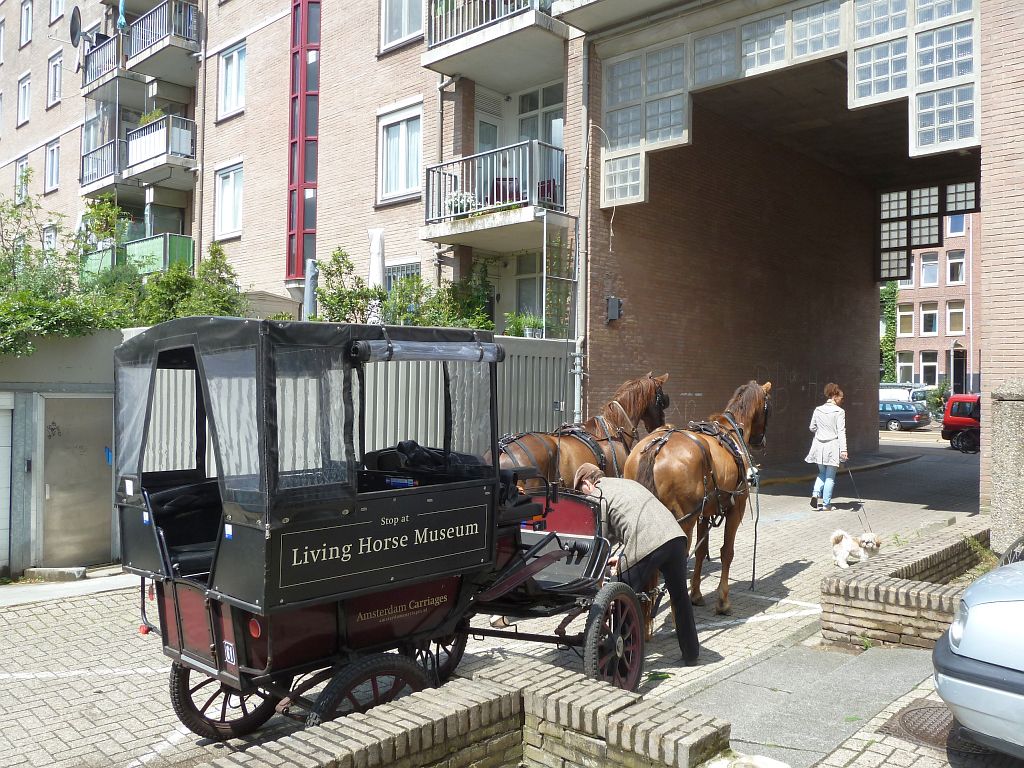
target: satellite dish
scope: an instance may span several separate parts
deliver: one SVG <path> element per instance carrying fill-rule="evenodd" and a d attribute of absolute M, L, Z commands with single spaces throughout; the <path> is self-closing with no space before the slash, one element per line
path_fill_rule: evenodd
<path fill-rule="evenodd" d="M 80 44 L 82 36 L 82 27 L 80 9 L 76 6 L 72 9 L 70 21 L 70 34 L 71 44 L 77 48 Z"/>

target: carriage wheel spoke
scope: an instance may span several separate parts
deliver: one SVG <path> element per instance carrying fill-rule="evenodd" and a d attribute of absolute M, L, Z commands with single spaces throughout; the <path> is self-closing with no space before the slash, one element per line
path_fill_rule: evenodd
<path fill-rule="evenodd" d="M 189 689 L 189 696 L 193 695 L 197 691 L 215 681 L 215 678 L 210 677 L 206 677 L 199 683 L 195 686 Z"/>
<path fill-rule="evenodd" d="M 227 722 L 227 711 L 229 700 L 230 699 L 229 695 L 225 695 L 223 701 L 221 708 L 221 713 L 220 722 Z"/>
<path fill-rule="evenodd" d="M 214 692 L 206 702 L 204 706 L 199 709 L 200 714 L 205 716 L 206 712 L 214 702 L 222 693 L 222 689 L 219 689 L 215 692 Z"/>

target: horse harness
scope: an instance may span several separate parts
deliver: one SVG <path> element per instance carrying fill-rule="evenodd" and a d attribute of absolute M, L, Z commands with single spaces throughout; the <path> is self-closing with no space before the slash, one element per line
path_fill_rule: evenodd
<path fill-rule="evenodd" d="M 717 421 L 690 421 L 685 428 L 671 427 L 662 432 L 642 449 L 642 453 L 646 453 L 653 448 L 652 462 L 674 432 L 685 436 L 694 442 L 701 453 L 702 461 L 704 493 L 699 510 L 687 514 L 680 522 L 684 522 L 696 514 L 699 522 L 707 521 L 709 528 L 719 527 L 725 519 L 728 509 L 732 507 L 735 497 L 748 492 L 748 481 L 743 457 L 746 452 L 745 447 L 742 443 L 742 428 L 732 420 L 730 413 L 726 415 L 736 433 L 726 429 Z M 705 441 L 698 438 L 694 432 L 716 439 L 732 456 L 737 466 L 739 482 L 734 491 L 723 491 L 718 483 L 709 449 Z M 709 514 L 705 513 L 706 506 L 713 493 L 715 502 L 715 510 Z M 729 496 L 728 502 L 723 502 L 723 495 Z"/>

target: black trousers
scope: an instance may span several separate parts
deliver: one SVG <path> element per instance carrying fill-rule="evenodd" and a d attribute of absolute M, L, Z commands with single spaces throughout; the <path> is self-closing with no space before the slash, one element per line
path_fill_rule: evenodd
<path fill-rule="evenodd" d="M 678 537 L 667 542 L 659 547 L 650 554 L 628 568 L 621 576 L 622 581 L 638 592 L 646 589 L 655 570 L 660 571 L 671 598 L 675 613 L 675 626 L 678 642 L 683 659 L 688 665 L 696 663 L 699 653 L 699 643 L 696 630 L 693 611 L 686 585 L 687 571 L 687 557 L 686 538 Z"/>

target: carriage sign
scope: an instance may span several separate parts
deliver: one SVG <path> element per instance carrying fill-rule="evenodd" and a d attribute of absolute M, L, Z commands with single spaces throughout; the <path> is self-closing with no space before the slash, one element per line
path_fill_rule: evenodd
<path fill-rule="evenodd" d="M 281 535 L 279 586 L 283 589 L 345 578 L 343 589 L 447 572 L 455 568 L 478 566 L 488 559 L 487 513 L 488 505 L 479 488 L 376 499 L 360 506 L 357 512 L 338 524 L 285 533 Z"/>

